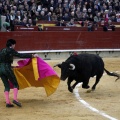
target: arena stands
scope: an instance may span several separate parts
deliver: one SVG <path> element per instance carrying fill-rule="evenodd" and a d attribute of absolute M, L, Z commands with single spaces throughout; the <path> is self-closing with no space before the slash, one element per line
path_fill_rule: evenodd
<path fill-rule="evenodd" d="M 90 26 L 96 29 L 100 29 L 102 28 L 98 28 L 101 21 L 103 21 L 106 23 L 108 23 L 109 19 L 116 27 L 120 27 L 120 25 L 115 24 L 118 23 L 120 23 L 120 4 L 119 0 L 0 0 L 0 12 L 1 16 L 5 16 L 5 20 L 0 23 L 7 22 L 10 24 L 10 30 L 12 31 L 19 30 L 14 26 L 22 26 L 26 28 L 21 30 L 37 30 L 37 28 L 32 26 L 38 26 L 38 23 L 42 25 L 41 26 L 44 31 L 44 26 L 55 26 L 55 24 L 51 24 L 51 22 L 54 22 L 55 23 L 61 20 L 65 20 L 63 21 L 68 22 L 72 19 L 74 19 L 75 23 L 79 23 L 77 22 L 80 21 L 80 24 L 77 24 L 76 27 L 90 27 Z M 45 24 L 41 24 L 41 20 L 42 21 L 44 21 L 44 23 L 48 23 L 47 25 Z M 3 26 L 1 23 L 1 27 Z M 31 29 L 34 28 L 36 29 Z"/>

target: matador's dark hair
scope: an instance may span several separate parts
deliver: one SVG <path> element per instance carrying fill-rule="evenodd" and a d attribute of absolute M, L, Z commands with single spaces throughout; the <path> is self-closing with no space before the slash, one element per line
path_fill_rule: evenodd
<path fill-rule="evenodd" d="M 8 39 L 6 45 L 6 47 L 9 47 L 17 43 L 16 42 L 14 39 Z"/>

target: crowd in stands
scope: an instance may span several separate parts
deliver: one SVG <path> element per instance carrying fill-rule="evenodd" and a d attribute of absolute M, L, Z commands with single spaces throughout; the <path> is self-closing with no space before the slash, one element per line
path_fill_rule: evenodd
<path fill-rule="evenodd" d="M 7 17 L 6 18 L 4 25 L 7 29 L 8 30 L 14 31 L 14 26 L 16 25 L 20 25 L 28 27 L 31 26 L 36 25 L 37 22 L 42 20 L 47 21 L 60 21 L 59 25 L 63 24 L 64 21 L 67 22 L 67 26 L 71 25 L 72 26 L 73 21 L 81 21 L 81 25 L 84 26 L 84 22 L 88 21 L 87 22 L 91 25 L 91 22 L 95 24 L 102 21 L 109 22 L 107 21 L 116 22 L 120 22 L 120 4 L 119 0 L 0 0 L 0 14 Z"/>

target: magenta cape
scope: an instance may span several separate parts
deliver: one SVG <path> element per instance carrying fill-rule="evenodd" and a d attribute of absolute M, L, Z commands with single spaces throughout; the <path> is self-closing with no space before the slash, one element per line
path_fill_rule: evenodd
<path fill-rule="evenodd" d="M 52 67 L 48 64 L 42 59 L 38 57 L 39 58 L 35 58 L 23 60 L 18 61 L 18 63 L 19 67 L 18 65 L 15 69 L 14 67 L 14 72 L 18 82 L 20 90 L 21 89 L 22 89 L 33 86 L 36 87 L 44 87 L 47 95 L 48 96 L 55 92 L 60 82 L 60 80 L 57 74 Z"/>

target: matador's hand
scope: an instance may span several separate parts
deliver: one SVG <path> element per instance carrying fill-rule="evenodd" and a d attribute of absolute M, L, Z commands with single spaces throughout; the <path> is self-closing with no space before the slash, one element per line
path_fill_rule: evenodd
<path fill-rule="evenodd" d="M 33 57 L 39 57 L 38 54 L 32 54 Z"/>

